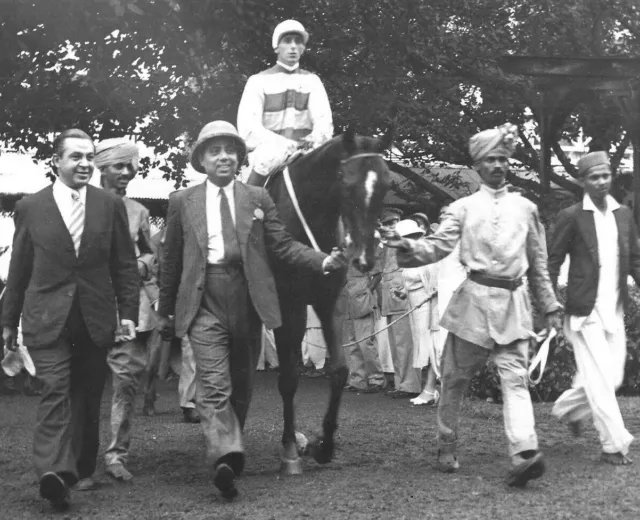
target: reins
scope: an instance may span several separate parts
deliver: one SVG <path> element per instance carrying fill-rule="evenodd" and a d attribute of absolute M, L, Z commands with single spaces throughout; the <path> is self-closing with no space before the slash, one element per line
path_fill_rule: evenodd
<path fill-rule="evenodd" d="M 312 246 L 317 252 L 321 252 L 316 240 L 303 214 L 291 180 L 288 166 L 284 168 L 283 173 L 284 182 L 297 215 Z"/>

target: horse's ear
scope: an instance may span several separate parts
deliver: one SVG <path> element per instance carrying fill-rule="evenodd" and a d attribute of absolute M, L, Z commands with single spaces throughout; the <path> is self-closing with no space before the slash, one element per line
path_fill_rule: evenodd
<path fill-rule="evenodd" d="M 355 136 L 355 132 L 350 125 L 343 134 L 342 139 L 343 146 L 345 150 L 349 155 L 355 152 L 356 147 Z"/>
<path fill-rule="evenodd" d="M 392 146 L 394 138 L 394 127 L 390 126 L 378 142 L 378 151 L 383 152 L 387 150 Z"/>

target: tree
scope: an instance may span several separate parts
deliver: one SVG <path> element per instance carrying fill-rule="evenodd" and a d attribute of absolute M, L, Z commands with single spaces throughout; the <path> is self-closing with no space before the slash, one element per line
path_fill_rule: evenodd
<path fill-rule="evenodd" d="M 365 0 L 125 0 L 31 0 L 0 0 L 0 103 L 4 115 L 0 122 L 0 137 L 19 149 L 34 150 L 39 158 L 50 155 L 51 133 L 70 126 L 81 126 L 99 139 L 125 133 L 135 135 L 155 150 L 166 173 L 179 180 L 186 163 L 186 148 L 204 123 L 220 117 L 233 122 L 246 77 L 272 64 L 274 57 L 270 44 L 272 28 L 284 18 L 297 18 L 310 29 L 311 39 L 303 66 L 320 73 L 328 91 L 337 129 L 352 125 L 361 133 L 374 134 L 394 123 L 399 147 L 405 159 L 418 166 L 432 160 L 468 164 L 467 138 L 478 130 L 510 121 L 522 126 L 526 119 L 525 108 L 532 102 L 523 95 L 523 81 L 504 76 L 496 61 L 503 54 L 595 56 L 623 53 L 636 56 L 640 53 L 640 13 L 634 0 L 561 0 L 538 2 L 515 0 L 379 0 L 373 3 Z M 558 138 L 573 135 L 579 126 L 608 143 L 623 141 L 621 113 L 599 96 L 584 101 L 558 133 Z M 535 150 L 524 141 L 516 156 L 531 168 L 538 168 Z"/>

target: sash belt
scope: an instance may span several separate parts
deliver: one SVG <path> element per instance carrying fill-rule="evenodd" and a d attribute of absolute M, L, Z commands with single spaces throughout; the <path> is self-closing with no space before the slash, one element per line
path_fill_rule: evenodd
<path fill-rule="evenodd" d="M 514 291 L 523 284 L 522 278 L 510 279 L 493 277 L 482 273 L 478 271 L 471 271 L 471 272 L 468 278 L 476 283 L 490 287 L 505 289 L 510 291 Z"/>

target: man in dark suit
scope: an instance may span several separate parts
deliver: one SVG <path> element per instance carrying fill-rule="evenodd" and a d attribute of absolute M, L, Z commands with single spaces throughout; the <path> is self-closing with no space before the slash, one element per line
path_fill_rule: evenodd
<path fill-rule="evenodd" d="M 38 376 L 44 383 L 34 436 L 34 461 L 40 485 L 40 494 L 60 510 L 69 506 L 69 486 L 81 484 L 80 489 L 92 488 L 98 450 L 100 401 L 107 373 L 106 352 L 113 344 L 117 324 L 116 305 L 124 337 L 133 338 L 138 314 L 138 273 L 135 255 L 128 228 L 126 210 L 120 198 L 87 184 L 93 173 L 94 144 L 84 131 L 74 129 L 62 132 L 54 141 L 53 165 L 58 177 L 54 185 L 25 198 L 15 206 L 16 228 L 2 317 L 3 337 L 8 348 L 16 349 L 17 329 L 21 314 L 23 339 L 33 359 Z"/>
<path fill-rule="evenodd" d="M 628 208 L 619 205 L 609 194 L 612 176 L 608 155 L 604 152 L 592 152 L 581 158 L 578 164 L 580 180 L 585 192 L 583 201 L 559 212 L 551 244 L 549 258 L 549 271 L 553 284 L 557 286 L 558 274 L 568 254 L 570 259 L 564 329 L 566 338 L 572 343 L 577 369 L 572 388 L 563 393 L 554 404 L 553 414 L 567 421 L 573 433 L 579 435 L 587 418 L 592 417 L 602 444 L 602 461 L 616 465 L 626 465 L 632 463 L 627 454 L 633 436 L 626 430 L 615 395 L 616 389 L 622 384 L 626 357 L 626 340 L 624 324 L 624 308 L 628 300 L 628 275 L 640 284 L 640 248 L 632 213 Z"/>
<path fill-rule="evenodd" d="M 250 401 L 256 367 L 260 351 L 261 323 L 273 330 L 282 324 L 274 279 L 269 264 L 272 259 L 324 272 L 344 267 L 344 261 L 339 254 L 328 256 L 294 241 L 280 222 L 274 203 L 264 189 L 243 184 L 233 180 L 246 156 L 246 146 L 233 125 L 224 121 L 214 121 L 201 130 L 192 154 L 191 164 L 197 171 L 208 174 L 205 183 L 172 194 L 170 198 L 160 280 L 159 327 L 165 336 L 175 335 L 182 338 L 187 334 L 196 360 L 197 374 L 197 405 L 206 439 L 207 462 L 215 469 L 214 483 L 226 499 L 237 495 L 234 479 L 244 469 L 244 453 L 241 435 Z"/>

